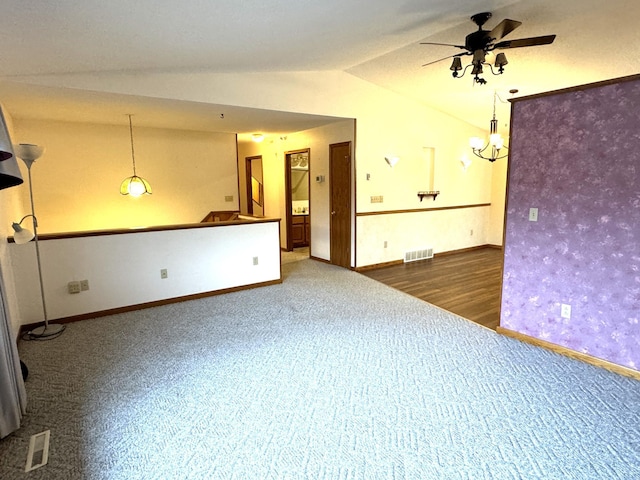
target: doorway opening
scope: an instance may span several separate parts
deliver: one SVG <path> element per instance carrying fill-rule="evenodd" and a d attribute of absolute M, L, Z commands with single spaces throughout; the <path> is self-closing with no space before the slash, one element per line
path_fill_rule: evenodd
<path fill-rule="evenodd" d="M 247 211 L 248 215 L 260 216 L 264 216 L 264 196 L 263 173 L 262 156 L 245 157 L 246 173 Z"/>
<path fill-rule="evenodd" d="M 286 222 L 287 252 L 299 248 L 301 252 L 306 251 L 308 256 L 311 247 L 310 196 L 309 168 L 310 164 L 310 148 L 285 152 L 285 188 Z"/>

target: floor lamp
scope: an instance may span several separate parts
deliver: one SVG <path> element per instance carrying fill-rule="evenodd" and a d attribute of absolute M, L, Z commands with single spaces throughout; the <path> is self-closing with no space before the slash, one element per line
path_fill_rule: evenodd
<path fill-rule="evenodd" d="M 24 216 L 20 221 L 11 225 L 15 232 L 14 241 L 18 244 L 24 244 L 34 238 L 42 304 L 44 317 L 44 325 L 35 328 L 28 333 L 29 337 L 35 339 L 49 339 L 54 338 L 61 334 L 64 330 L 65 326 L 61 324 L 50 324 L 48 320 L 42 274 L 41 261 L 38 238 L 37 227 L 37 219 L 35 215 L 31 173 L 31 168 L 36 159 L 42 155 L 44 148 L 40 146 L 31 144 L 20 144 L 13 147 L 17 157 L 22 159 L 26 165 L 28 170 L 29 189 L 31 209 L 31 214 Z M 27 217 L 32 217 L 33 223 L 33 233 L 26 229 L 22 228 L 21 224 Z"/>

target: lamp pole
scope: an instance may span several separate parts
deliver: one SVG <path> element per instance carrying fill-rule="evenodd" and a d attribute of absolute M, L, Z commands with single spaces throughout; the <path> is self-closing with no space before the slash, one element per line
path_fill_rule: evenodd
<path fill-rule="evenodd" d="M 31 168 L 34 161 L 42 155 L 43 149 L 37 145 L 23 144 L 19 144 L 17 150 L 17 156 L 21 158 L 27 166 L 28 172 L 29 188 L 31 212 L 31 216 L 33 220 L 34 238 L 39 282 L 44 319 L 44 325 L 35 328 L 28 333 L 30 337 L 34 339 L 52 337 L 60 334 L 64 331 L 65 326 L 61 324 L 49 324 L 45 296 L 38 236 L 37 225 L 37 219 L 35 212 L 32 183 Z"/>

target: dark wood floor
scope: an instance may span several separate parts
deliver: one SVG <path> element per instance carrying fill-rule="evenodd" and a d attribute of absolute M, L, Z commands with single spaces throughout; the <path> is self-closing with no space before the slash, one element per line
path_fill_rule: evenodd
<path fill-rule="evenodd" d="M 487 247 L 451 254 L 437 255 L 432 259 L 362 271 L 361 273 L 380 282 L 419 298 L 492 329 L 496 329 L 499 323 L 499 303 L 502 280 L 502 268 L 503 250 L 495 248 Z"/>

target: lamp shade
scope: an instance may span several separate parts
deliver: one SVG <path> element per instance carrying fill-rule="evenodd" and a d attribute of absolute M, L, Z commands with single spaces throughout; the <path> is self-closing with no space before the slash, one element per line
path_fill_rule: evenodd
<path fill-rule="evenodd" d="M 481 149 L 483 146 L 483 140 L 479 137 L 475 136 L 470 138 L 469 142 L 472 149 Z"/>
<path fill-rule="evenodd" d="M 397 156 L 387 156 L 386 155 L 385 160 L 389 165 L 390 167 L 394 167 L 397 163 L 399 161 L 399 157 Z"/>
<path fill-rule="evenodd" d="M 14 236 L 14 240 L 16 244 L 22 244 L 26 243 L 30 241 L 35 237 L 34 233 L 29 230 L 22 228 L 19 224 L 14 222 L 12 226 L 15 232 Z"/>
<path fill-rule="evenodd" d="M 496 55 L 495 62 L 495 66 L 498 67 L 503 67 L 508 64 L 508 61 L 505 54 L 503 53 L 499 53 Z"/>
<path fill-rule="evenodd" d="M 24 181 L 22 178 L 18 164 L 15 157 L 0 162 L 0 189 L 4 189 L 22 184 Z"/>
<path fill-rule="evenodd" d="M 1 117 L 2 125 L 0 129 L 0 161 L 8 160 L 13 157 L 13 153 L 12 146 L 4 120 L 4 116 Z"/>
<path fill-rule="evenodd" d="M 13 154 L 13 148 L 5 121 L 4 114 L 0 106 L 0 189 L 8 188 L 22 184 L 23 182 L 22 176 L 18 164 L 14 155 Z"/>
<path fill-rule="evenodd" d="M 16 154 L 16 156 L 22 159 L 29 167 L 32 162 L 41 157 L 44 151 L 44 147 L 33 144 L 19 144 L 14 146 L 14 150 Z"/>
<path fill-rule="evenodd" d="M 134 174 L 133 176 L 125 178 L 121 184 L 120 191 L 121 195 L 130 195 L 133 197 L 138 197 L 144 194 L 151 194 L 152 192 L 150 185 L 145 179 Z"/>

